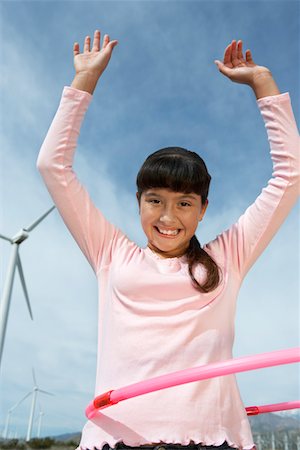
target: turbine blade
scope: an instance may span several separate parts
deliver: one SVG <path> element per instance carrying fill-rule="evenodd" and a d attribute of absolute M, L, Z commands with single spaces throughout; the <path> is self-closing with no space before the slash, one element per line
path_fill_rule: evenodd
<path fill-rule="evenodd" d="M 34 384 L 35 387 L 37 387 L 37 381 L 36 380 L 34 368 L 32 368 L 32 372 Z"/>
<path fill-rule="evenodd" d="M 0 233 L 0 238 L 4 239 L 10 242 L 11 243 L 13 243 L 13 240 L 10 238 L 1 234 Z"/>
<path fill-rule="evenodd" d="M 51 208 L 38 219 L 32 223 L 32 224 L 25 228 L 22 228 L 26 231 L 29 232 L 33 230 L 54 208 L 55 210 L 55 206 L 52 206 Z"/>
<path fill-rule="evenodd" d="M 31 392 L 28 393 L 9 410 L 11 412 L 15 409 L 27 398 L 33 393 Z"/>
<path fill-rule="evenodd" d="M 28 294 L 26 286 L 21 262 L 19 254 L 17 254 L 17 266 L 18 268 L 21 281 L 21 282 L 25 296 L 26 301 L 30 316 L 33 321 L 33 317 L 31 308 Z"/>
<path fill-rule="evenodd" d="M 48 395 L 55 396 L 55 394 L 49 392 L 39 389 L 37 390 L 40 392 Z"/>

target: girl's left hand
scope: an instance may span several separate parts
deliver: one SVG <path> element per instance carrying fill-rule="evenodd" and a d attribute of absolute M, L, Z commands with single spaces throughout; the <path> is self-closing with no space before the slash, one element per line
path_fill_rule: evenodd
<path fill-rule="evenodd" d="M 248 49 L 245 54 L 245 58 L 243 57 L 242 48 L 242 40 L 237 41 L 232 39 L 232 43 L 227 46 L 225 50 L 223 64 L 221 61 L 217 60 L 214 61 L 218 67 L 220 72 L 227 76 L 231 81 L 252 86 L 253 86 L 258 79 L 263 76 L 268 75 L 272 75 L 269 69 L 263 66 L 259 66 L 255 64 L 252 58 L 251 51 Z"/>

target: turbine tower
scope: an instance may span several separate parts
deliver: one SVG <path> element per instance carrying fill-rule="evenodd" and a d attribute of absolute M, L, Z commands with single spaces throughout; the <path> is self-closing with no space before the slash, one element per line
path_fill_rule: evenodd
<path fill-rule="evenodd" d="M 271 440 L 272 450 L 276 450 L 275 443 L 275 438 L 274 433 L 272 433 Z"/>
<path fill-rule="evenodd" d="M 40 403 L 39 404 L 39 409 L 38 424 L 37 437 L 40 438 L 41 430 L 42 418 L 44 414 L 44 412 L 42 411 Z"/>
<path fill-rule="evenodd" d="M 287 433 L 285 433 L 283 441 L 284 441 L 284 450 L 289 450 L 289 442 Z"/>
<path fill-rule="evenodd" d="M 32 368 L 32 372 L 34 384 L 33 390 L 30 392 L 33 394 L 31 408 L 27 433 L 26 441 L 29 441 L 31 438 L 32 428 L 36 402 L 38 392 L 53 396 L 54 394 L 48 392 L 40 389 L 39 388 L 37 384 L 35 375 L 34 370 Z"/>
<path fill-rule="evenodd" d="M 26 228 L 22 228 L 18 233 L 11 238 L 0 234 L 0 238 L 9 241 L 12 245 L 12 247 L 7 274 L 4 284 L 3 293 L 0 304 L 0 369 L 4 345 L 6 330 L 13 284 L 16 267 L 18 269 L 27 305 L 31 319 L 33 319 L 32 313 L 25 281 L 21 262 L 19 254 L 19 245 L 29 237 L 29 233 L 56 207 L 53 206 L 44 214 L 38 219 Z"/>

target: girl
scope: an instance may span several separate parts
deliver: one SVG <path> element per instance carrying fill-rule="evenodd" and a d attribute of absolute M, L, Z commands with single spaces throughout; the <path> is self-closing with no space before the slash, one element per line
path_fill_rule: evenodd
<path fill-rule="evenodd" d="M 64 88 L 60 105 L 40 151 L 37 166 L 64 221 L 95 272 L 99 285 L 99 318 L 98 358 L 95 395 L 149 378 L 183 369 L 232 358 L 236 298 L 243 279 L 252 265 L 265 248 L 293 206 L 298 195 L 299 171 L 299 136 L 288 92 L 280 94 L 269 69 L 255 64 L 249 49 L 243 57 L 242 42 L 233 40 L 226 48 L 223 62 L 215 61 L 221 73 L 232 81 L 250 86 L 253 90 L 268 133 L 274 169 L 272 178 L 256 200 L 232 227 L 201 248 L 195 234 L 198 224 L 205 215 L 210 178 L 203 160 L 194 152 L 175 147 L 161 149 L 148 157 L 137 175 L 137 197 L 142 226 L 148 240 L 147 248 L 140 248 L 105 218 L 94 205 L 71 167 L 81 124 L 100 76 L 107 66 L 117 41 L 105 36 L 100 50 L 100 31 L 95 31 L 92 50 L 89 36 L 85 39 L 83 52 L 74 44 L 75 77 L 70 87 Z M 234 375 L 196 382 L 133 398 L 98 412 L 97 416 L 86 423 L 78 449 L 127 448 L 171 449 L 184 447 L 191 449 L 221 448 L 253 449 L 254 445 L 249 424 Z"/>

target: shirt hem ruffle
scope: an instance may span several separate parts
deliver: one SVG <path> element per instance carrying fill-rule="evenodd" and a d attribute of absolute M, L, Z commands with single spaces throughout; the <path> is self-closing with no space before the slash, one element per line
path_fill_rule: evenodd
<path fill-rule="evenodd" d="M 213 440 L 215 441 L 210 440 L 196 439 L 190 439 L 187 441 L 179 442 L 177 438 L 172 440 L 168 439 L 165 440 L 159 439 L 152 438 L 154 439 L 149 439 L 149 446 L 151 442 L 158 442 L 162 444 L 160 445 L 167 444 L 177 444 L 188 445 L 192 440 L 196 445 L 200 444 L 204 446 L 220 446 L 226 441 L 231 448 L 238 450 L 255 450 L 256 448 L 255 444 L 251 443 L 243 445 L 236 444 L 232 442 L 227 438 L 223 438 L 219 440 Z M 120 439 L 122 440 L 108 442 L 106 441 L 102 442 L 99 446 L 94 445 L 90 446 L 79 445 L 75 450 L 102 450 L 103 446 L 107 444 L 112 448 L 114 448 L 118 442 L 122 442 L 126 445 L 134 447 L 138 447 L 147 444 L 147 442 L 127 442 L 126 439 Z"/>

